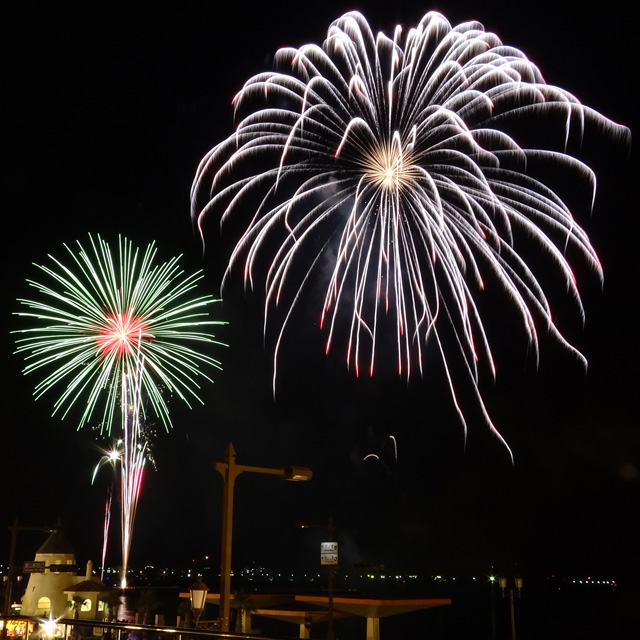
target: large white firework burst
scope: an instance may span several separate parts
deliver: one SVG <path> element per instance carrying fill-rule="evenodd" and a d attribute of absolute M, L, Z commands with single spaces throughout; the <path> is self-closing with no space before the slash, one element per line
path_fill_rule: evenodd
<path fill-rule="evenodd" d="M 243 230 L 231 255 L 225 281 L 236 266 L 242 268 L 246 284 L 265 283 L 265 325 L 279 303 L 284 310 L 274 349 L 274 386 L 279 346 L 293 312 L 303 293 L 331 265 L 318 315 L 327 335 L 326 348 L 344 340 L 347 366 L 373 374 L 381 340 L 395 343 L 397 370 L 404 377 L 423 369 L 427 343 L 432 341 L 441 357 L 454 401 L 462 420 L 449 359 L 460 354 L 487 421 L 492 426 L 478 389 L 478 362 L 484 361 L 490 371 L 496 372 L 478 301 L 487 280 L 499 282 L 507 301 L 517 310 L 537 358 L 539 325 L 582 358 L 557 330 L 539 274 L 520 256 L 513 239 L 520 235 L 542 247 L 582 313 L 575 277 L 565 255 L 576 252 L 599 274 L 602 267 L 588 238 L 556 191 L 529 172 L 531 161 L 571 170 L 596 185 L 591 169 L 562 150 L 574 128 L 580 136 L 590 120 L 623 139 L 629 132 L 587 107 L 563 89 L 546 84 L 538 68 L 525 56 L 474 21 L 452 27 L 440 13 L 428 13 L 415 29 L 374 36 L 363 15 L 353 11 L 332 23 L 322 47 L 313 44 L 277 51 L 274 70 L 251 78 L 233 100 L 239 120 L 236 132 L 203 158 L 192 186 L 192 217 L 202 232 L 204 218 L 212 212 L 224 222 L 241 220 Z M 514 124 L 540 124 L 539 119 L 564 123 L 560 151 L 524 148 L 516 139 Z M 453 329 L 454 341 L 443 339 L 442 327 Z"/>

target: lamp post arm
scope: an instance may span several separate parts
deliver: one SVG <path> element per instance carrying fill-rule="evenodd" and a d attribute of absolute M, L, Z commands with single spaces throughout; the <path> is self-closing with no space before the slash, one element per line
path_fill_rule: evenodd
<path fill-rule="evenodd" d="M 285 473 L 283 468 L 268 468 L 252 466 L 240 465 L 236 465 L 236 469 L 238 470 L 238 475 L 243 472 L 257 473 L 262 474 L 269 474 L 273 475 L 284 476 Z"/>
<path fill-rule="evenodd" d="M 232 544 L 233 507 L 235 479 L 243 472 L 274 475 L 290 480 L 309 480 L 312 476 L 312 471 L 305 467 L 294 467 L 272 468 L 242 465 L 235 463 L 236 451 L 230 441 L 225 452 L 225 462 L 215 462 L 215 468 L 222 476 L 224 481 L 222 519 L 222 533 L 220 571 L 220 609 L 221 631 L 229 631 L 231 566 Z"/>

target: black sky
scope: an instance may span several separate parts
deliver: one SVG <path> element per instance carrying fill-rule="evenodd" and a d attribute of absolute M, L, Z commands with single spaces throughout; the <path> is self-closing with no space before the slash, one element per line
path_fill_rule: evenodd
<path fill-rule="evenodd" d="M 180 562 L 218 553 L 221 482 L 213 467 L 232 438 L 242 463 L 273 467 L 291 463 L 314 467 L 314 482 L 295 486 L 242 476 L 237 486 L 236 559 L 266 564 L 317 560 L 316 540 L 303 539 L 293 526 L 294 521 L 336 519 L 345 562 L 381 562 L 431 571 L 472 569 L 511 563 L 544 569 L 632 576 L 640 567 L 635 547 L 640 490 L 640 439 L 635 398 L 638 385 L 635 307 L 638 296 L 636 161 L 633 153 L 597 137 L 585 143 L 585 155 L 599 176 L 598 194 L 592 216 L 587 205 L 578 215 L 605 265 L 604 289 L 593 275 L 581 274 L 587 318 L 584 330 L 574 315 L 559 318 L 569 337 L 590 361 L 588 376 L 558 346 L 544 343 L 538 372 L 526 358 L 524 342 L 497 341 L 499 381 L 482 383 L 489 411 L 514 451 L 515 465 L 470 407 L 467 445 L 437 368 L 407 385 L 392 377 L 355 381 L 338 358 L 320 359 L 306 355 L 321 342 L 313 326 L 301 328 L 289 346 L 277 401 L 272 398 L 270 353 L 263 351 L 259 302 L 231 292 L 219 311 L 231 324 L 218 334 L 230 347 L 220 355 L 225 370 L 204 394 L 205 406 L 189 412 L 176 405 L 176 430 L 157 439 L 157 472 L 148 473 L 139 509 L 131 562 Z M 67 8 L 12 8 L 2 27 L 3 107 L 2 182 L 4 201 L 3 263 L 6 283 L 3 323 L 5 409 L 0 436 L 0 514 L 7 526 L 16 515 L 27 524 L 48 524 L 60 517 L 81 559 L 99 561 L 105 479 L 90 487 L 91 472 L 99 457 L 91 432 L 76 433 L 73 423 L 50 418 L 50 398 L 31 399 L 32 379 L 22 377 L 9 331 L 18 328 L 16 297 L 26 294 L 25 278 L 35 275 L 30 264 L 91 232 L 115 239 L 120 233 L 141 244 L 155 239 L 166 258 L 182 252 L 187 269 L 205 268 L 207 288 L 217 295 L 224 259 L 218 255 L 203 256 L 189 219 L 189 188 L 202 154 L 233 131 L 231 97 L 250 76 L 269 67 L 278 47 L 322 41 L 330 22 L 352 7 L 362 10 L 375 30 L 414 25 L 428 9 L 441 10 L 453 24 L 475 18 L 536 61 L 548 82 L 566 88 L 586 104 L 635 130 L 637 114 L 633 20 L 623 2 L 608 3 L 606 11 L 587 11 L 583 3 L 545 1 L 525 7 L 510 2 L 418 4 L 402 1 L 393 3 L 319 3 L 318 7 L 243 3 L 217 10 L 211 2 L 164 3 L 145 13 L 109 3 L 72 12 Z M 390 434 L 398 441 L 397 463 L 390 452 Z M 379 464 L 362 461 L 367 452 L 381 455 Z M 499 309 L 494 321 L 499 328 L 505 317 Z M 23 554 L 39 543 L 25 540 Z"/>

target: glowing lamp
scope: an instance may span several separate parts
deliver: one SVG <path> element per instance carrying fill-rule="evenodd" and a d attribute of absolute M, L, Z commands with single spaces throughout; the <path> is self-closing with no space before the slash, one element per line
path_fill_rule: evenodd
<path fill-rule="evenodd" d="M 206 584 L 199 578 L 190 588 L 190 596 L 191 606 L 194 616 L 196 628 L 197 626 L 201 615 L 205 607 L 208 588 Z"/>
<path fill-rule="evenodd" d="M 297 467 L 289 466 L 283 468 L 284 475 L 284 479 L 290 481 L 307 481 L 311 479 L 313 475 L 311 468 L 301 467 Z"/>

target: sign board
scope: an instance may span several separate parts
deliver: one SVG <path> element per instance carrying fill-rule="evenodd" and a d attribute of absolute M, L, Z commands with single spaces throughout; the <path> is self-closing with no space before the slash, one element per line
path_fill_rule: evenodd
<path fill-rule="evenodd" d="M 23 573 L 45 573 L 45 561 L 25 561 L 23 565 Z"/>
<path fill-rule="evenodd" d="M 321 542 L 321 565 L 338 565 L 338 542 Z"/>

